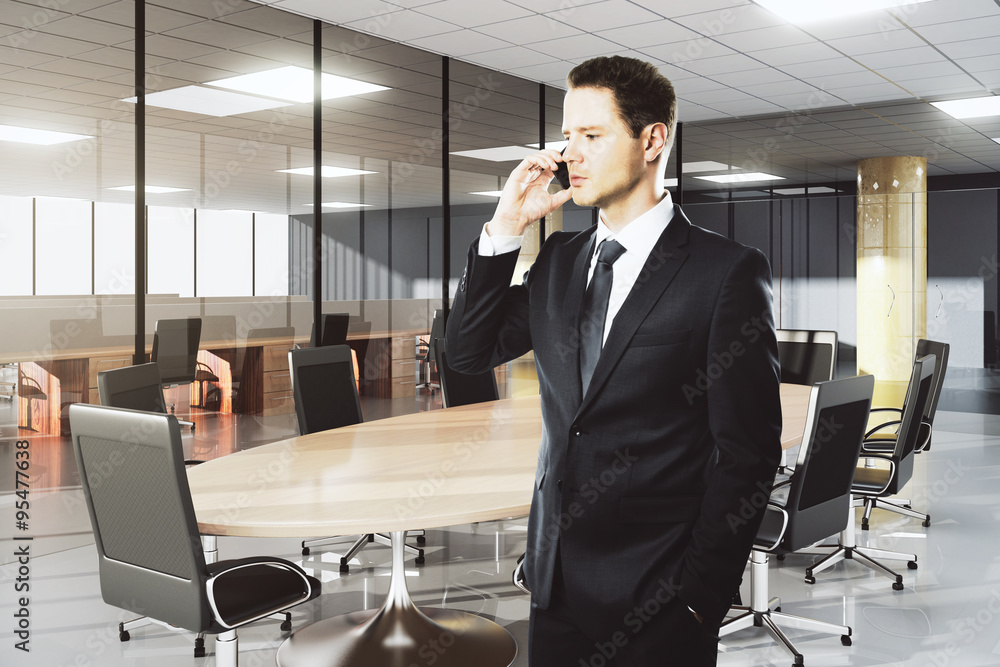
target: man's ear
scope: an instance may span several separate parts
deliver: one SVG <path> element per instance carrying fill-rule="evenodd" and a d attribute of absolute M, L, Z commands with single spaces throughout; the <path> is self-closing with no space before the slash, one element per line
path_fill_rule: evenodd
<path fill-rule="evenodd" d="M 647 162 L 652 162 L 656 161 L 667 145 L 668 133 L 667 126 L 663 123 L 653 123 L 644 129 L 642 135 L 644 143 L 644 155 Z"/>

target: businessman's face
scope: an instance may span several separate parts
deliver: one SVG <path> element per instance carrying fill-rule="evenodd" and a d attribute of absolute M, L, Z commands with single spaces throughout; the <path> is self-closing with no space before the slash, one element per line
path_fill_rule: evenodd
<path fill-rule="evenodd" d="M 636 191 L 645 172 L 646 163 L 643 152 L 643 144 L 641 138 L 633 138 L 618 113 L 618 109 L 610 90 L 602 88 L 572 88 L 566 95 L 564 103 L 563 134 L 569 142 L 563 155 L 570 173 L 573 201 L 580 206 L 595 206 L 607 209 L 623 203 Z"/>

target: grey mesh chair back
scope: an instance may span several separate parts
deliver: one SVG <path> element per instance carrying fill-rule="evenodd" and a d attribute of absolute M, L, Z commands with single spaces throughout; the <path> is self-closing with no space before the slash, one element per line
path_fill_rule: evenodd
<path fill-rule="evenodd" d="M 446 317 L 444 309 L 436 309 L 433 316 L 430 333 L 428 339 L 428 349 L 424 359 L 425 363 L 437 359 L 436 354 L 435 347 L 437 339 L 443 339 L 445 335 L 446 323 Z"/>
<path fill-rule="evenodd" d="M 73 446 L 94 531 L 103 600 L 110 604 L 196 632 L 210 628 L 212 616 L 205 590 L 207 572 L 184 466 L 179 426 L 175 416 L 74 403 L 69 409 Z"/>
<path fill-rule="evenodd" d="M 296 413 L 301 435 L 337 428 L 362 422 L 362 415 L 353 366 L 351 348 L 346 345 L 289 350 L 289 362 Z"/>
<path fill-rule="evenodd" d="M 914 455 L 918 444 L 924 413 L 932 391 L 936 359 L 934 355 L 925 355 L 914 362 L 904 402 L 904 407 L 891 457 L 895 467 L 895 473 L 884 495 L 897 494 L 912 476 Z"/>
<path fill-rule="evenodd" d="M 812 385 L 818 382 L 831 380 L 834 376 L 838 340 L 836 331 L 821 331 L 778 329 L 776 332 L 778 344 L 778 352 L 782 383 Z"/>
<path fill-rule="evenodd" d="M 462 374 L 448 367 L 445 338 L 438 338 L 435 345 L 437 365 L 442 392 L 443 407 L 453 407 L 495 400 L 499 398 L 495 375 L 492 369 L 484 373 L 472 375 Z"/>
<path fill-rule="evenodd" d="M 783 553 L 796 551 L 837 533 L 846 528 L 851 504 L 851 486 L 867 424 L 875 382 L 874 376 L 866 375 L 818 383 L 812 389 L 803 441 L 791 480 L 785 508 L 787 515 L 787 526 L 778 551 Z"/>
<path fill-rule="evenodd" d="M 159 365 L 162 383 L 170 385 L 191 383 L 195 380 L 198 351 L 201 337 L 202 323 L 200 318 L 156 320 L 151 359 Z"/>
<path fill-rule="evenodd" d="M 167 413 L 167 408 L 164 400 L 161 377 L 157 363 L 143 364 L 98 372 L 97 378 L 100 404 L 106 406 L 158 413 Z"/>

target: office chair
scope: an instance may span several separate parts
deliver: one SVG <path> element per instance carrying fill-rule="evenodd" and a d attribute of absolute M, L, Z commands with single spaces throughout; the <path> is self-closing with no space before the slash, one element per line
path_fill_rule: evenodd
<path fill-rule="evenodd" d="M 367 371 L 365 363 L 367 350 L 370 342 L 372 323 L 369 321 L 362 321 L 358 321 L 350 322 L 348 329 L 348 334 L 356 334 L 347 343 L 355 353 L 359 371 L 359 386 L 363 384 L 374 377 L 374 373 Z"/>
<path fill-rule="evenodd" d="M 48 396 L 43 390 L 37 380 L 25 374 L 18 364 L 18 397 L 27 399 L 27 426 L 18 428 L 34 432 L 38 431 L 32 426 L 33 420 L 32 400 L 47 400 Z"/>
<path fill-rule="evenodd" d="M 888 468 L 872 468 L 862 465 L 856 467 L 851 491 L 854 498 L 882 497 L 894 494 L 908 482 L 912 475 L 914 454 L 921 429 L 921 419 L 931 392 L 935 362 L 934 355 L 927 355 L 914 362 L 904 404 L 904 411 L 894 448 L 891 454 L 871 454 L 862 452 L 859 456 L 882 460 L 887 463 Z M 868 547 L 857 546 L 852 506 L 850 513 L 852 519 L 841 533 L 839 543 L 806 549 L 801 552 L 826 554 L 824 558 L 807 568 L 805 574 L 806 583 L 816 583 L 815 574 L 845 559 L 854 560 L 893 579 L 892 589 L 903 590 L 902 576 L 875 559 L 906 560 L 908 569 L 917 569 L 917 558 L 915 554 L 907 554 Z M 832 547 L 832 553 L 825 552 Z"/>
<path fill-rule="evenodd" d="M 417 358 L 420 369 L 420 380 L 424 379 L 426 373 L 426 381 L 419 383 L 416 388 L 428 387 L 432 390 L 440 386 L 432 382 L 431 369 L 432 362 L 436 363 L 435 341 L 445 337 L 446 321 L 446 315 L 444 309 L 435 309 L 430 332 L 427 342 L 420 338 L 419 344 L 420 353 Z"/>
<path fill-rule="evenodd" d="M 811 392 L 804 440 L 791 478 L 775 486 L 774 491 L 787 487 L 787 498 L 783 504 L 776 502 L 774 493 L 765 507 L 765 514 L 751 551 L 750 606 L 739 608 L 745 612 L 722 623 L 719 633 L 721 637 L 751 626 L 765 627 L 794 657 L 795 665 L 803 665 L 803 656 L 779 628 L 779 624 L 810 631 L 840 634 L 842 645 L 851 646 L 851 627 L 782 613 L 779 599 L 770 600 L 768 590 L 768 555 L 793 552 L 843 530 L 851 520 L 851 484 L 867 422 L 875 382 L 873 376 L 860 376 L 815 384 Z"/>
<path fill-rule="evenodd" d="M 163 383 L 157 362 L 148 363 L 101 371 L 97 375 L 100 405 L 112 407 L 166 414 L 168 410 L 163 395 Z M 194 425 L 190 422 L 183 422 L 178 419 L 179 424 L 190 425 L 190 429 L 194 431 Z"/>
<path fill-rule="evenodd" d="M 835 372 L 838 340 L 837 333 L 833 331 L 821 331 L 776 329 L 782 383 L 812 385 L 818 382 L 832 380 Z"/>
<path fill-rule="evenodd" d="M 200 318 L 156 320 L 150 360 L 158 365 L 161 379 L 165 388 L 190 384 L 196 380 L 198 367 L 197 357 L 200 341 L 202 323 Z M 181 420 L 182 425 L 195 429 L 195 423 Z M 171 413 L 175 412 L 172 402 L 169 407 Z"/>
<path fill-rule="evenodd" d="M 323 333 L 321 342 L 318 346 L 314 344 L 315 338 L 315 329 L 312 338 L 313 343 L 309 347 L 314 347 L 338 345 L 346 344 L 350 315 L 346 313 L 323 314 Z"/>
<path fill-rule="evenodd" d="M 447 408 L 495 400 L 499 398 L 495 375 L 492 369 L 484 373 L 473 375 L 468 375 L 455 371 L 448 366 L 445 345 L 445 339 L 439 338 L 433 341 L 436 352 L 436 361 L 442 394 L 443 407 Z"/>
<path fill-rule="evenodd" d="M 778 329 L 776 333 L 777 340 L 781 382 L 811 386 L 818 382 L 833 380 L 835 371 L 838 336 L 834 331 Z M 783 449 L 778 473 L 784 475 L 792 472 L 787 465 L 787 454 Z"/>
<path fill-rule="evenodd" d="M 355 424 L 363 422 L 358 391 L 354 376 L 351 348 L 345 345 L 314 348 L 293 349 L 289 351 L 289 367 L 291 375 L 293 394 L 300 435 L 304 435 Z M 349 573 L 349 561 L 366 545 L 375 541 L 391 546 L 390 537 L 385 534 L 365 534 L 358 539 L 341 559 L 340 573 Z M 311 547 L 322 546 L 338 541 L 340 536 L 302 541 L 302 555 L 309 555 Z M 424 563 L 423 550 L 406 544 L 405 549 L 417 554 L 417 565 Z M 422 543 L 422 537 L 417 541 Z"/>
<path fill-rule="evenodd" d="M 923 414 L 920 434 L 918 438 L 916 453 L 921 453 L 930 449 L 933 424 L 947 369 L 950 345 L 946 343 L 921 339 L 917 342 L 915 358 L 920 358 L 927 355 L 934 355 L 936 360 L 931 393 Z M 909 501 L 901 498 L 890 500 L 872 497 L 865 500 L 865 512 L 862 519 L 862 530 L 868 530 L 871 511 L 876 507 L 921 520 L 923 526 L 930 527 L 930 515 L 913 510 Z M 882 423 L 870 429 L 862 448 L 863 456 L 869 453 L 892 453 L 897 436 L 893 429 L 899 427 L 901 420 L 897 419 Z M 886 412 L 901 415 L 905 407 L 903 408 L 874 408 L 871 412 Z"/>
<path fill-rule="evenodd" d="M 144 615 L 152 621 L 198 633 L 216 634 L 216 665 L 238 666 L 237 628 L 276 613 L 283 613 L 282 631 L 292 629 L 288 609 L 319 596 L 322 584 L 289 561 L 272 557 L 255 557 L 206 563 L 182 459 L 178 419 L 171 415 L 74 403 L 69 410 L 74 450 L 98 550 L 101 591 L 105 603 Z"/>

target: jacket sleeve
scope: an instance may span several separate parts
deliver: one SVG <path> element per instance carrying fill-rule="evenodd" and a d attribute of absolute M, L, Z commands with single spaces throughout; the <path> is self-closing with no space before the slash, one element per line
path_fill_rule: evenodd
<path fill-rule="evenodd" d="M 717 451 L 717 462 L 709 473 L 707 491 L 684 560 L 680 597 L 703 616 L 708 627 L 719 627 L 739 583 L 764 511 L 780 456 L 781 409 L 779 388 L 780 374 L 774 325 L 770 270 L 766 258 L 757 249 L 747 248 L 734 262 L 721 287 L 712 320 L 706 363 L 722 360 L 729 364 L 707 390 L 710 427 Z"/>
<path fill-rule="evenodd" d="M 518 251 L 492 256 L 478 255 L 478 237 L 470 247 L 466 269 L 463 275 L 447 321 L 446 337 L 449 365 L 456 371 L 472 374 L 481 373 L 521 356 L 532 349 L 528 321 L 528 288 L 531 272 L 526 273 L 522 284 L 511 285 Z"/>

